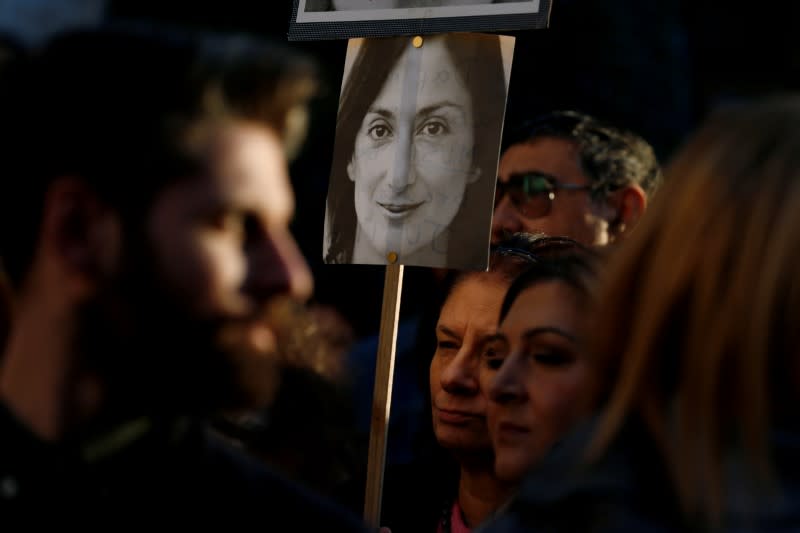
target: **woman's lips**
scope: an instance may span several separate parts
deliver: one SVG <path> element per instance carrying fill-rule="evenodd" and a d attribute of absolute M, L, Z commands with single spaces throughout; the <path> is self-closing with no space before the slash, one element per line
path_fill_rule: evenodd
<path fill-rule="evenodd" d="M 477 420 L 485 418 L 481 415 L 465 411 L 455 410 L 449 410 L 437 408 L 436 407 L 437 417 L 441 422 L 448 424 L 462 425 Z"/>
<path fill-rule="evenodd" d="M 530 428 L 515 423 L 507 422 L 503 422 L 498 424 L 495 437 L 498 443 L 516 443 L 519 439 L 524 438 L 531 432 Z"/>
<path fill-rule="evenodd" d="M 381 202 L 377 202 L 379 206 L 383 209 L 384 215 L 391 219 L 401 219 L 407 216 L 424 203 L 425 202 L 409 203 L 394 203 L 390 202 L 386 203 Z"/>

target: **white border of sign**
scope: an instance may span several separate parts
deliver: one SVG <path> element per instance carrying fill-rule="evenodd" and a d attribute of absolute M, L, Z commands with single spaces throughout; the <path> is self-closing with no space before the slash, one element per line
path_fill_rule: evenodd
<path fill-rule="evenodd" d="M 314 0 L 293 0 L 288 36 L 290 41 L 301 41 L 424 35 L 456 32 L 493 33 L 544 28 L 548 26 L 552 0 L 494 0 L 498 3 L 471 4 L 456 6 L 405 8 L 380 8 L 305 12 L 306 6 Z"/>
<path fill-rule="evenodd" d="M 540 6 L 540 0 L 523 0 L 493 4 L 435 7 L 405 8 L 305 12 L 306 0 L 299 0 L 296 23 L 346 22 L 378 20 L 420 19 L 455 17 L 527 14 L 535 14 L 539 12 Z"/>

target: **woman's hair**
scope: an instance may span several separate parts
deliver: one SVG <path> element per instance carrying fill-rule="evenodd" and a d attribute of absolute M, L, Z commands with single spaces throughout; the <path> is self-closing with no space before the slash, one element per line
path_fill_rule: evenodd
<path fill-rule="evenodd" d="M 604 311 L 597 315 L 593 354 L 606 378 L 608 402 L 588 454 L 592 458 L 606 450 L 629 416 L 639 417 L 658 445 L 685 513 L 716 524 L 726 510 L 722 465 L 731 452 L 742 452 L 756 487 L 769 487 L 771 472 L 766 434 L 796 407 L 800 326 L 800 97 L 777 97 L 716 113 L 686 144 L 666 171 L 666 184 L 643 221 L 613 257 L 600 297 Z"/>
<path fill-rule="evenodd" d="M 567 259 L 579 254 L 595 254 L 591 249 L 568 237 L 551 237 L 540 233 L 534 234 L 519 232 L 491 247 L 488 272 L 498 275 L 511 284 L 530 269 L 562 258 Z M 462 282 L 476 276 L 480 276 L 483 272 L 450 270 L 445 278 L 442 297 L 438 303 L 440 310 L 454 288 Z"/>
<path fill-rule="evenodd" d="M 566 284 L 584 301 L 588 301 L 592 295 L 594 282 L 596 275 L 596 262 L 598 255 L 590 249 L 576 243 L 570 250 L 563 250 L 559 255 L 541 258 L 533 262 L 525 271 L 513 281 L 504 298 L 500 312 L 499 321 L 503 320 L 507 315 L 511 307 L 521 293 L 530 287 L 545 282 L 556 281 Z"/>
<path fill-rule="evenodd" d="M 399 37 L 393 38 L 364 40 L 342 90 L 337 121 L 330 191 L 327 203 L 327 226 L 331 239 L 324 260 L 330 263 L 350 263 L 358 224 L 354 204 L 355 188 L 347 173 L 347 167 L 353 156 L 356 138 L 366 114 L 408 46 L 411 38 Z M 471 96 L 474 134 L 473 167 L 481 170 L 480 177 L 475 183 L 468 185 L 458 213 L 450 226 L 456 228 L 471 227 L 464 218 L 491 209 L 498 154 L 498 143 L 502 130 L 506 91 L 504 69 L 499 37 L 494 35 L 471 35 L 467 37 L 455 34 L 425 38 L 429 40 L 442 39 Z M 489 242 L 489 225 L 484 228 L 477 228 L 452 234 L 448 245 L 448 264 L 485 264 L 484 250 L 477 259 L 471 257 L 476 242 Z M 454 255 L 465 260 L 453 260 Z"/>

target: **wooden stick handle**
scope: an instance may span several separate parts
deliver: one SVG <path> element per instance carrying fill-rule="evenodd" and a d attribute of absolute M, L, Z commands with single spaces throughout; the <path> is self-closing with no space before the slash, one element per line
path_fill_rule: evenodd
<path fill-rule="evenodd" d="M 374 387 L 368 458 L 364 513 L 364 518 L 367 524 L 378 528 L 380 517 L 383 479 L 389 418 L 390 414 L 397 331 L 403 278 L 403 265 L 389 264 L 386 268 Z"/>

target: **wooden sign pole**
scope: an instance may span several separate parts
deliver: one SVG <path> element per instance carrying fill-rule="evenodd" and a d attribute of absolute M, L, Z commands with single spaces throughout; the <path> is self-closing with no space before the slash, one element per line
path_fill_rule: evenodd
<path fill-rule="evenodd" d="M 389 418 L 390 414 L 397 331 L 403 278 L 403 265 L 389 264 L 386 269 L 374 386 L 368 458 L 364 513 L 364 518 L 367 524 L 373 527 L 378 527 L 380 518 L 384 469 Z"/>

